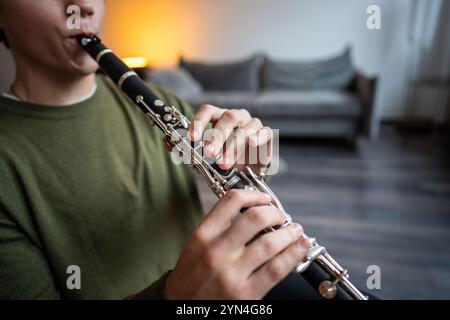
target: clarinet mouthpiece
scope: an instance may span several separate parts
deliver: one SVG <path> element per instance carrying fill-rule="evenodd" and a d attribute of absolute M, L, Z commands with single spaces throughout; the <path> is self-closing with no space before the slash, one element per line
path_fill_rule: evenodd
<path fill-rule="evenodd" d="M 80 35 L 82 36 L 77 37 L 77 40 L 79 44 L 83 47 L 89 46 L 87 45 L 94 43 L 98 43 L 102 41 L 98 38 L 98 37 L 94 35 L 90 36 L 84 35 Z"/>

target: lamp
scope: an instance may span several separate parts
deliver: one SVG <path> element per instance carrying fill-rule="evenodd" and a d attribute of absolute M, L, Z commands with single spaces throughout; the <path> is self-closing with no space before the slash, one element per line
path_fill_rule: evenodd
<path fill-rule="evenodd" d="M 145 78 L 145 72 L 148 68 L 149 66 L 148 59 L 145 57 L 126 57 L 121 60 L 127 65 L 127 66 L 135 71 L 141 78 Z"/>

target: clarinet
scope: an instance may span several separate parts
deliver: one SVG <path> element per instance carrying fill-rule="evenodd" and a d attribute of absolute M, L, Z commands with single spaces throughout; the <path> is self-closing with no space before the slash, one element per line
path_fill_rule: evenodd
<path fill-rule="evenodd" d="M 171 147 L 185 157 L 189 157 L 191 166 L 206 180 L 209 186 L 219 199 L 232 189 L 242 189 L 255 190 L 269 194 L 272 198 L 272 205 L 284 212 L 282 205 L 276 196 L 267 185 L 261 176 L 256 175 L 248 165 L 244 170 L 233 169 L 227 170 L 220 169 L 216 162 L 210 163 L 205 160 L 189 140 L 179 132 L 189 128 L 190 122 L 181 112 L 174 107 L 166 104 L 150 90 L 143 80 L 114 54 L 112 50 L 105 47 L 97 36 L 80 36 L 78 41 L 91 57 L 96 60 L 100 67 L 112 80 L 145 114 L 152 124 L 157 126 L 163 133 Z M 320 295 L 323 299 L 350 300 L 367 300 L 366 296 L 361 293 L 349 280 L 348 272 L 338 264 L 314 238 L 308 238 L 311 247 L 303 261 L 297 265 L 293 272 L 301 274 L 305 279 Z M 290 216 L 286 214 L 287 220 L 281 225 L 272 227 L 264 232 L 274 231 L 292 223 Z"/>

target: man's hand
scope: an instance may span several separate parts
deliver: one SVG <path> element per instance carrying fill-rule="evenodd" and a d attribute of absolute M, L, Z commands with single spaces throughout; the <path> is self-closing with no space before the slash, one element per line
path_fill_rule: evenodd
<path fill-rule="evenodd" d="M 204 154 L 208 157 L 219 157 L 218 165 L 225 170 L 229 169 L 236 165 L 240 169 L 248 165 L 258 174 L 266 168 L 270 163 L 272 155 L 272 145 L 273 133 L 271 129 L 263 126 L 260 120 L 251 116 L 247 110 L 243 109 L 224 109 L 211 105 L 202 105 L 192 120 L 189 130 L 189 136 L 192 141 L 197 141 L 201 139 L 206 128 L 209 123 L 213 123 L 213 130 L 204 148 Z"/>
<path fill-rule="evenodd" d="M 269 205 L 271 198 L 262 192 L 246 190 L 231 190 L 219 201 L 192 234 L 185 247 L 174 269 L 166 281 L 166 294 L 169 299 L 260 299 L 274 286 L 284 278 L 305 256 L 310 246 L 300 225 L 294 224 L 282 229 L 264 234 L 254 240 L 261 231 L 269 227 L 283 223 L 285 219 L 284 213 Z M 249 208 L 242 215 L 238 213 L 242 208 Z"/>

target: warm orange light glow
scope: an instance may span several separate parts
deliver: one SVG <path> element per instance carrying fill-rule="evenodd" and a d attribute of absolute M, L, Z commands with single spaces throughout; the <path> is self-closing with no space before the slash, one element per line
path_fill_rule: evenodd
<path fill-rule="evenodd" d="M 144 57 L 126 57 L 122 59 L 125 64 L 130 68 L 135 69 L 144 68 L 148 67 L 148 59 Z"/>
<path fill-rule="evenodd" d="M 105 0 L 106 12 L 103 41 L 121 57 L 131 57 L 142 56 L 148 59 L 153 67 L 167 66 L 175 64 L 180 54 L 190 51 L 196 41 L 197 33 L 193 34 L 193 23 L 191 11 L 189 4 L 178 0 Z"/>

